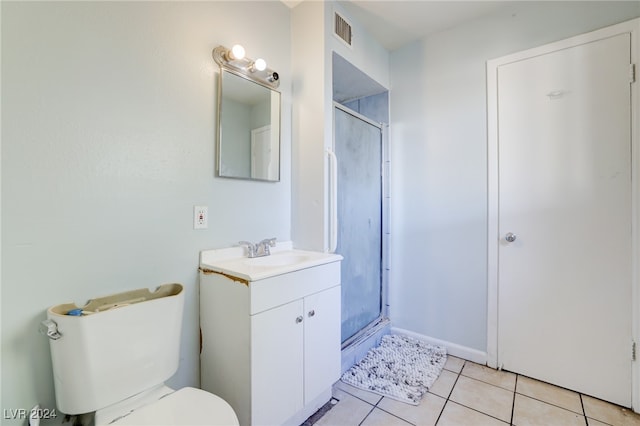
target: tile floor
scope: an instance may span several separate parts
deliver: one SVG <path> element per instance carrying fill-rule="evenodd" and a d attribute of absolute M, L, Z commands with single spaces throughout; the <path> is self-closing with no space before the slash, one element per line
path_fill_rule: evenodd
<path fill-rule="evenodd" d="M 438 426 L 453 425 L 469 426 L 480 425 L 494 426 L 517 425 L 571 426 L 575 425 L 600 426 L 604 425 L 623 426 L 640 426 L 640 416 L 626 409 L 571 391 L 508 372 L 494 370 L 450 355 L 441 374 L 419 406 L 409 405 L 356 388 L 339 381 L 334 385 L 333 396 L 339 401 L 316 422 L 314 426 L 369 426 L 373 425 L 388 426 L 405 425 Z"/>

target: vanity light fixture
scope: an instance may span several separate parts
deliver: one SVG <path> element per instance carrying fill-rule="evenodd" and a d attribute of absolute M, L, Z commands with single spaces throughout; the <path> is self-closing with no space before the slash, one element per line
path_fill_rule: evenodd
<path fill-rule="evenodd" d="M 246 78 L 267 86 L 271 88 L 277 88 L 279 85 L 279 74 L 273 70 L 268 68 L 265 60 L 261 58 L 256 59 L 255 61 L 245 56 L 245 50 L 242 46 L 237 44 L 230 49 L 223 46 L 219 46 L 214 49 L 212 55 L 215 61 L 222 67 L 240 74 Z"/>
<path fill-rule="evenodd" d="M 259 58 L 255 60 L 251 67 L 251 71 L 253 72 L 258 71 L 264 71 L 266 68 L 266 62 L 264 59 L 260 58 Z"/>
<path fill-rule="evenodd" d="M 240 60 L 244 59 L 245 55 L 245 50 L 241 45 L 237 44 L 236 45 L 235 44 L 229 52 L 228 50 L 228 58 L 229 56 L 231 60 Z"/>

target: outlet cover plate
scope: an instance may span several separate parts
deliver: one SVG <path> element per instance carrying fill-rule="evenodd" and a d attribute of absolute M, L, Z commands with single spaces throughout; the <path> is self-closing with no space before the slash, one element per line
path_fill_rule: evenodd
<path fill-rule="evenodd" d="M 208 206 L 194 206 L 194 229 L 208 229 Z"/>

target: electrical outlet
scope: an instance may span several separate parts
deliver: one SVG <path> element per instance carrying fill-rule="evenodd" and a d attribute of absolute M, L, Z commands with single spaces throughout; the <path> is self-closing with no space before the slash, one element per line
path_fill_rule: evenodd
<path fill-rule="evenodd" d="M 194 206 L 194 229 L 208 229 L 208 206 Z"/>

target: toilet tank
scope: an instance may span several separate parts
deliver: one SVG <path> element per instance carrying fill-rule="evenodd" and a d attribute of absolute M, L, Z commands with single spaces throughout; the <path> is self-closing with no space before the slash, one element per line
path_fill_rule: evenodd
<path fill-rule="evenodd" d="M 179 362 L 181 329 L 184 303 L 184 293 L 182 284 L 165 284 L 152 291 L 141 289 L 90 300 L 85 306 L 79 307 L 72 303 L 54 306 L 47 311 L 47 318 L 56 324 L 60 337 L 50 342 L 57 408 L 65 414 L 78 414 L 96 411 L 165 382 L 176 372 Z M 68 315 L 70 311 L 77 314 L 83 313 L 78 316 Z"/>

